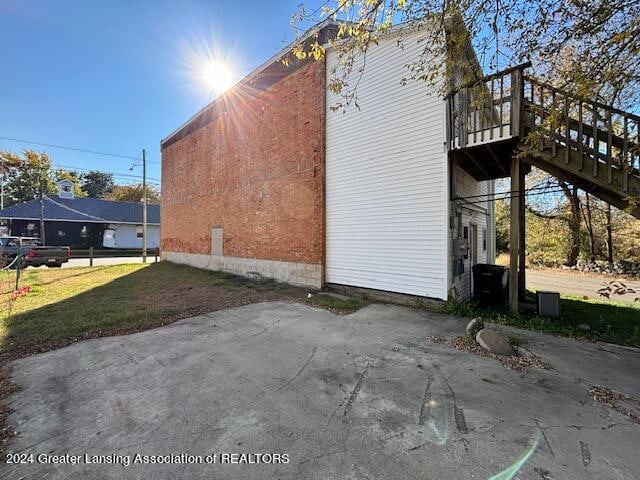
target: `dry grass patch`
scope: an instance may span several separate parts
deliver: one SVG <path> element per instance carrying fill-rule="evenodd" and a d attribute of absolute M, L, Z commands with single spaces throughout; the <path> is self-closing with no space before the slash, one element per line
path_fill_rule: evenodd
<path fill-rule="evenodd" d="M 0 358 L 15 357 L 59 347 L 82 339 L 100 336 L 127 333 L 166 324 L 181 318 L 256 302 L 280 300 L 302 300 L 305 294 L 303 290 L 269 281 L 252 281 L 222 272 L 213 272 L 165 263 L 147 265 L 135 264 L 51 270 L 31 269 L 25 271 L 20 284 L 32 286 L 32 292 L 13 300 L 9 297 L 13 286 L 9 278 L 4 278 L 2 284 L 0 330 Z M 7 277 L 12 273 L 2 272 Z"/>
<path fill-rule="evenodd" d="M 179 319 L 222 309 L 266 301 L 302 301 L 307 296 L 305 290 L 269 281 L 254 281 L 222 272 L 213 272 L 161 262 L 147 265 L 134 264 L 56 269 L 29 269 L 24 271 L 19 285 L 31 286 L 31 291 L 14 299 L 11 295 L 15 287 L 15 271 L 0 271 L 0 454 L 12 432 L 7 429 L 5 420 L 9 410 L 3 402 L 16 388 L 9 381 L 8 363 L 13 359 L 62 347 L 84 339 L 130 333 L 165 325 Z"/>

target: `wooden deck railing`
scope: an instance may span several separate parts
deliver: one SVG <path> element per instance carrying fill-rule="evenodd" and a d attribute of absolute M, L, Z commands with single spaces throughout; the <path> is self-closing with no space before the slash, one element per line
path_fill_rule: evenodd
<path fill-rule="evenodd" d="M 640 117 L 596 101 L 592 101 L 579 98 L 530 76 L 524 76 L 524 104 L 527 129 L 532 132 L 539 150 L 550 149 L 552 157 L 558 157 L 560 150 L 567 165 L 574 157 L 578 163 L 578 167 L 581 171 L 588 159 L 591 170 L 590 175 L 597 177 L 601 168 L 605 169 L 609 183 L 613 182 L 615 174 L 622 175 L 622 191 L 627 192 L 629 175 L 638 175 L 640 171 Z"/>
<path fill-rule="evenodd" d="M 621 177 L 621 193 L 628 191 L 629 175 L 640 176 L 640 116 L 594 101 L 581 99 L 524 73 L 531 63 L 526 63 L 482 78 L 476 81 L 455 88 L 447 97 L 447 142 L 450 150 L 462 149 L 488 143 L 517 138 L 531 146 L 551 156 L 556 163 L 561 154 L 565 163 L 576 162 L 578 170 L 582 171 L 585 164 L 589 165 L 590 171 L 584 174 L 598 177 L 601 169 L 605 169 L 609 183 L 613 183 L 614 177 Z"/>
<path fill-rule="evenodd" d="M 523 78 L 524 72 L 531 64 L 526 63 L 484 77 L 478 80 L 456 87 L 447 97 L 447 111 L 448 117 L 447 126 L 449 149 L 463 148 L 483 143 L 498 141 L 515 137 L 520 134 Z"/>

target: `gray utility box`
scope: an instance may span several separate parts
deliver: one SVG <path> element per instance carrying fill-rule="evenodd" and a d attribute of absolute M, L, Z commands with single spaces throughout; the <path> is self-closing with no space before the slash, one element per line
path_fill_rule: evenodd
<path fill-rule="evenodd" d="M 468 244 L 468 240 L 463 238 L 453 238 L 453 255 L 457 258 L 464 257 L 467 255 L 469 246 Z"/>
<path fill-rule="evenodd" d="M 561 313 L 560 308 L 560 295 L 558 292 L 542 291 L 537 291 L 536 295 L 537 311 L 539 316 L 555 318 L 559 318 Z"/>

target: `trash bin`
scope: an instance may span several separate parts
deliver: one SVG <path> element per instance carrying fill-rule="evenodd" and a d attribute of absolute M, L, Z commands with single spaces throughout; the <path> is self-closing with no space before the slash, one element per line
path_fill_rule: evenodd
<path fill-rule="evenodd" d="M 498 306 L 499 307 L 504 306 L 507 297 L 508 289 L 508 268 L 500 265 L 484 264 L 478 264 L 473 266 L 474 294 L 474 300 L 483 306 L 490 307 Z"/>

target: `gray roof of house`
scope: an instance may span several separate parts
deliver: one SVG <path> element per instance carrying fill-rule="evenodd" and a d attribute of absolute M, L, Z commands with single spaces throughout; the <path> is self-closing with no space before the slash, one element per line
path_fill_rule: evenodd
<path fill-rule="evenodd" d="M 113 201 L 94 198 L 63 198 L 56 196 L 44 196 L 44 216 L 46 220 L 100 223 L 120 223 L 141 224 L 143 215 L 142 204 L 137 202 Z M 0 211 L 0 219 L 17 219 L 38 220 L 40 216 L 40 203 L 38 198 L 30 201 L 8 207 Z M 160 206 L 148 204 L 148 224 L 160 224 Z"/>

